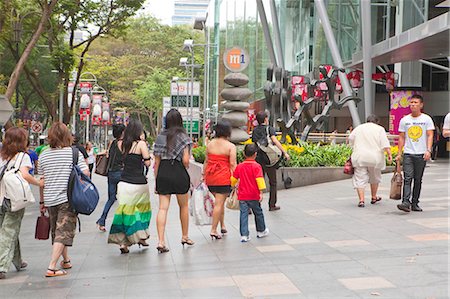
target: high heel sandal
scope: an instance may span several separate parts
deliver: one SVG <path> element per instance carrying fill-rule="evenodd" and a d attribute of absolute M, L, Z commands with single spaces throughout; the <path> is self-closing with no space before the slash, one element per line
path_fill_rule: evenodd
<path fill-rule="evenodd" d="M 120 248 L 121 254 L 125 254 L 129 253 L 129 250 L 127 246 L 121 246 Z"/>
<path fill-rule="evenodd" d="M 141 246 L 145 247 L 147 247 L 150 245 L 143 239 L 142 239 L 137 243 L 140 249 Z"/>
<path fill-rule="evenodd" d="M 184 248 L 185 243 L 186 244 L 191 246 L 195 244 L 195 242 L 188 238 L 184 239 L 183 240 L 182 238 L 181 243 Z"/>
<path fill-rule="evenodd" d="M 224 235 L 222 234 L 227 234 L 228 230 L 227 232 L 227 229 L 221 229 L 221 234 Z"/>
<path fill-rule="evenodd" d="M 210 234 L 212 240 L 215 239 L 222 239 L 222 236 L 218 234 Z"/>
<path fill-rule="evenodd" d="M 169 252 L 169 248 L 164 245 L 163 246 L 159 245 L 156 247 L 156 248 L 159 254 L 160 253 L 164 253 Z"/>

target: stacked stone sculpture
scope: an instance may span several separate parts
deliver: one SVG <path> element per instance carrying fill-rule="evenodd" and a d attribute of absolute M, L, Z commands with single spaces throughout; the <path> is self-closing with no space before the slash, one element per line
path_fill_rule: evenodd
<path fill-rule="evenodd" d="M 231 73 L 225 76 L 224 81 L 227 84 L 231 86 L 223 89 L 221 93 L 222 98 L 227 101 L 221 107 L 228 111 L 222 115 L 222 119 L 230 122 L 232 129 L 230 140 L 231 142 L 236 144 L 248 140 L 249 136 L 246 130 L 248 118 L 246 111 L 250 105 L 246 100 L 252 96 L 252 91 L 244 86 L 249 83 L 249 79 L 245 74 L 239 73 Z"/>

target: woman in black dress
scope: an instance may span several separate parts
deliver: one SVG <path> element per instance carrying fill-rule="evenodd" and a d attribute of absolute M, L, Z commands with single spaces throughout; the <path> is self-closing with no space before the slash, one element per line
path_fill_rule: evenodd
<path fill-rule="evenodd" d="M 181 245 L 193 245 L 194 243 L 188 236 L 189 215 L 188 206 L 188 193 L 190 186 L 190 178 L 186 169 L 189 165 L 190 151 L 192 141 L 187 134 L 183 127 L 182 118 L 179 112 L 175 109 L 171 109 L 166 116 L 166 124 L 165 129 L 157 138 L 154 147 L 154 153 L 155 159 L 154 172 L 156 180 L 156 192 L 159 196 L 159 210 L 157 216 L 157 228 L 159 241 L 157 249 L 159 253 L 169 252 L 169 250 L 165 244 L 165 228 L 170 200 L 172 194 L 176 195 L 180 211 L 180 218 L 182 230 Z"/>

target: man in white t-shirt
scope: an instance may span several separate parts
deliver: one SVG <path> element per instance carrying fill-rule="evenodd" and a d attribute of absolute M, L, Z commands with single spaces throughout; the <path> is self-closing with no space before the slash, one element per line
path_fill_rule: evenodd
<path fill-rule="evenodd" d="M 397 163 L 399 163 L 402 155 L 402 151 L 404 148 L 403 157 L 403 166 L 404 178 L 402 204 L 397 205 L 398 209 L 406 212 L 415 211 L 421 212 L 423 210 L 418 206 L 423 174 L 426 163 L 431 157 L 433 138 L 434 124 L 432 118 L 428 115 L 421 112 L 423 105 L 423 97 L 417 94 L 411 97 L 410 104 L 411 114 L 404 116 L 401 120 L 399 126 L 399 137 Z M 411 195 L 411 186 L 414 179 L 414 184 L 411 203 L 410 201 Z"/>
<path fill-rule="evenodd" d="M 442 133 L 444 137 L 450 137 L 450 113 L 448 113 L 444 119 L 443 127 L 443 131 Z"/>

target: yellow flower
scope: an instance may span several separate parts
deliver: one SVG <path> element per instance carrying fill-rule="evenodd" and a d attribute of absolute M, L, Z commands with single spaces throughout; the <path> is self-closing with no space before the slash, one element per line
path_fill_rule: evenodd
<path fill-rule="evenodd" d="M 250 144 L 254 143 L 253 142 L 251 138 L 249 138 L 249 139 L 243 142 L 240 143 L 244 145 Z"/>

